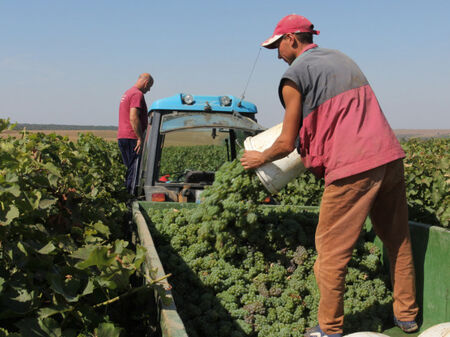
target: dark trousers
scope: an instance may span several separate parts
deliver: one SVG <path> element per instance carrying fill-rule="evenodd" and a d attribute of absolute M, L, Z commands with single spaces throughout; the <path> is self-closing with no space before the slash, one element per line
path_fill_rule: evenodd
<path fill-rule="evenodd" d="M 139 156 L 134 150 L 137 143 L 137 139 L 118 139 L 118 143 L 122 156 L 123 162 L 127 169 L 125 183 L 127 190 L 130 194 L 133 194 L 136 182 L 136 178 L 139 160 Z"/>

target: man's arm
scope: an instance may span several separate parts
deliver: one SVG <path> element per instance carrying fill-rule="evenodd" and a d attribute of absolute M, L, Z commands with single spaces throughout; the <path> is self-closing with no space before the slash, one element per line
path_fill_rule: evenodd
<path fill-rule="evenodd" d="M 139 117 L 140 113 L 140 109 L 136 108 L 131 108 L 130 111 L 130 122 L 133 129 L 137 137 L 137 142 L 136 146 L 134 150 L 136 153 L 140 153 L 143 142 L 143 136 L 140 119 Z"/>
<path fill-rule="evenodd" d="M 299 132 L 302 116 L 302 97 L 294 82 L 286 80 L 282 90 L 282 94 L 285 104 L 285 112 L 281 134 L 275 141 L 271 147 L 262 152 L 256 151 L 245 151 L 241 159 L 241 163 L 245 169 L 253 169 L 259 167 L 264 164 L 284 157 L 290 154 L 295 148 L 295 141 Z"/>

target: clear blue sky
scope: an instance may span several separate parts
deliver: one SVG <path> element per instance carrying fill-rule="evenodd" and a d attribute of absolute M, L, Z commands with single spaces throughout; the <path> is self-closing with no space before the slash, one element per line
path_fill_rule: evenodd
<path fill-rule="evenodd" d="M 146 98 L 148 106 L 155 100 L 181 92 L 196 94 L 220 95 L 225 94 L 241 96 L 262 41 L 271 35 L 276 24 L 283 16 L 293 13 L 305 15 L 321 33 L 314 41 L 320 46 L 343 51 L 357 62 L 370 82 L 392 127 L 422 129 L 431 128 L 450 129 L 450 1 L 365 0 L 343 1 L 332 0 L 312 1 L 289 0 L 267 1 L 255 0 L 195 1 L 122 1 L 0 0 L 0 118 L 11 118 L 11 122 L 93 125 L 116 125 L 120 95 L 133 85 L 141 72 L 149 72 L 155 77 L 155 85 Z M 276 51 L 262 49 L 244 98 L 258 105 L 260 124 L 269 127 L 282 121 L 283 111 L 277 95 L 278 82 L 287 65 L 277 58 Z"/>

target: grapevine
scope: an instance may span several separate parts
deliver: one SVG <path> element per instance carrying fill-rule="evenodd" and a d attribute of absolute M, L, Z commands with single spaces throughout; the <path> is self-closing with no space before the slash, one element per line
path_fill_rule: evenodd
<path fill-rule="evenodd" d="M 148 312 L 144 302 L 152 297 L 148 287 L 134 286 L 134 280 L 140 276 L 140 267 L 144 260 L 145 250 L 139 246 L 133 247 L 127 240 L 129 212 L 126 202 L 130 198 L 123 187 L 124 171 L 117 144 L 107 142 L 90 134 L 82 134 L 76 143 L 55 134 L 30 134 L 23 132 L 19 138 L 6 137 L 0 139 L 0 325 L 0 336 L 90 336 L 95 335 L 126 336 L 126 332 L 140 334 L 139 329 L 134 327 L 133 320 L 139 321 Z M 0 120 L 0 131 L 9 127 L 8 121 Z M 125 318 L 120 313 L 125 310 L 133 314 Z"/>

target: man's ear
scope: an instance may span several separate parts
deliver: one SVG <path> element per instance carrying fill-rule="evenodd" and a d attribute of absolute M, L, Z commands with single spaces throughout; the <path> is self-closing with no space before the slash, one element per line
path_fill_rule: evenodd
<path fill-rule="evenodd" d="M 297 39 L 295 34 L 290 34 L 290 35 L 292 39 L 291 47 L 292 46 L 294 48 L 300 47 L 299 46 L 299 41 Z"/>

